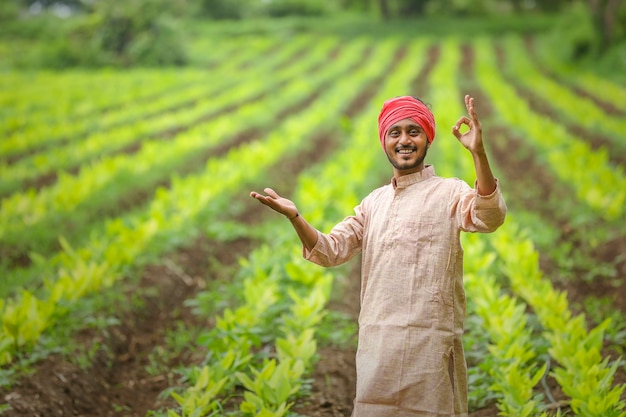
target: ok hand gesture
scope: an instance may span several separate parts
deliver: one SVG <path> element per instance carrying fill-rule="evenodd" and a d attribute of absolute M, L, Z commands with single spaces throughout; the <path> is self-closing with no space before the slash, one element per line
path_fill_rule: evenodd
<path fill-rule="evenodd" d="M 465 116 L 460 117 L 452 129 L 452 132 L 459 142 L 473 154 L 485 152 L 484 150 L 482 139 L 482 127 L 474 107 L 474 99 L 468 95 L 465 95 L 465 103 L 469 117 Z M 460 129 L 462 125 L 467 125 L 470 129 L 461 135 Z"/>

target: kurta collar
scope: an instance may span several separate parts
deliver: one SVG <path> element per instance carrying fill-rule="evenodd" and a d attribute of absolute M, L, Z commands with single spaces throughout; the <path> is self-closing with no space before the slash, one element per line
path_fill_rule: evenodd
<path fill-rule="evenodd" d="M 398 178 L 392 177 L 391 183 L 394 189 L 401 188 L 405 188 L 413 184 L 417 183 L 435 176 L 434 166 L 430 165 L 426 165 L 423 170 L 415 173 L 402 176 Z"/>

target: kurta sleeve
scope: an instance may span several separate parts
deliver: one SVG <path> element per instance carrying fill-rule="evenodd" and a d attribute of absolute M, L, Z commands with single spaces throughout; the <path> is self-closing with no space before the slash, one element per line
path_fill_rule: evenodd
<path fill-rule="evenodd" d="M 365 217 L 362 203 L 355 208 L 355 215 L 347 217 L 337 225 L 327 234 L 318 231 L 318 239 L 314 248 L 310 251 L 303 247 L 303 254 L 304 258 L 312 262 L 325 267 L 336 266 L 346 262 L 356 255 L 361 252 Z"/>
<path fill-rule="evenodd" d="M 495 231 L 505 220 L 507 209 L 501 190 L 499 180 L 496 179 L 496 189 L 490 194 L 485 196 L 478 194 L 476 185 L 473 190 L 465 184 L 465 190 L 462 191 L 457 205 L 454 210 L 460 229 L 467 232 L 484 232 L 486 233 Z"/>

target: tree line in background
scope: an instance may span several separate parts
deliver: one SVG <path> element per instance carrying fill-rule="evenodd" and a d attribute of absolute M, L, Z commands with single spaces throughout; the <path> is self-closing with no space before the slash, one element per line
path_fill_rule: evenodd
<path fill-rule="evenodd" d="M 444 15 L 461 17 L 548 13 L 558 16 L 555 30 L 560 41 L 569 44 L 567 60 L 601 56 L 614 47 L 620 47 L 624 56 L 626 48 L 626 2 L 619 0 L 339 0 L 331 2 L 320 2 L 316 0 L 56 0 L 13 0 L 0 3 L 0 37 L 21 36 L 50 39 L 50 31 L 57 33 L 41 59 L 53 67 L 82 66 L 184 65 L 189 60 L 185 51 L 185 19 L 238 20 L 256 19 L 260 17 L 277 18 L 292 16 L 329 16 L 344 13 L 356 13 L 377 17 L 382 21 Z M 28 22 L 47 14 L 49 23 L 54 14 L 66 17 L 63 25 L 51 23 L 42 26 L 40 19 L 35 25 Z"/>

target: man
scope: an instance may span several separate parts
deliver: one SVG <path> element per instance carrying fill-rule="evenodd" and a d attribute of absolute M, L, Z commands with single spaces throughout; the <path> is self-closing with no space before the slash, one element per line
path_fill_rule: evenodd
<path fill-rule="evenodd" d="M 462 116 L 452 128 L 453 134 L 472 156 L 476 173 L 475 189 L 459 179 L 436 177 L 433 166 L 423 164 L 427 152 L 435 137 L 435 117 L 422 101 L 410 96 L 402 96 L 385 101 L 379 116 L 379 140 L 393 168 L 392 182 L 373 191 L 355 209 L 355 213 L 335 226 L 329 234 L 321 233 L 306 222 L 292 202 L 266 187 L 266 196 L 252 191 L 251 196 L 290 219 L 303 245 L 304 258 L 323 266 L 340 265 L 362 251 L 361 303 L 357 357 L 357 384 L 353 417 L 467 416 L 467 373 L 462 341 L 466 305 L 463 284 L 463 252 L 460 241 L 460 232 L 493 232 L 504 222 L 506 208 L 498 182 L 493 176 L 483 144 L 481 124 L 474 108 L 474 98 L 464 96 L 469 117 Z M 468 125 L 469 131 L 461 133 L 461 125 Z"/>

